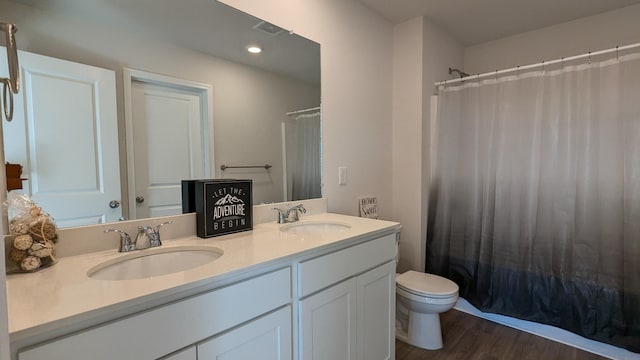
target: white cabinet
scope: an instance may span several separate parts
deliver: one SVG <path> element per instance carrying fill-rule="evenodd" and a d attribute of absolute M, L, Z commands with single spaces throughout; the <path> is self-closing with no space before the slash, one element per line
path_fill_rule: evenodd
<path fill-rule="evenodd" d="M 303 298 L 312 293 L 339 282 L 347 278 L 352 277 L 394 259 L 396 250 L 396 234 L 385 235 L 347 248 L 300 262 L 298 268 L 299 278 L 298 295 Z"/>
<path fill-rule="evenodd" d="M 330 360 L 338 359 L 351 360 L 356 358 L 356 279 L 349 279 L 309 297 L 300 302 L 300 360 L 306 360 L 310 359 L 319 360 L 323 359 Z"/>
<path fill-rule="evenodd" d="M 243 360 L 250 359 L 273 360 L 292 360 L 291 307 L 288 306 L 277 311 L 264 316 L 229 332 L 198 344 L 197 349 L 197 360 Z"/>
<path fill-rule="evenodd" d="M 356 283 L 356 307 L 357 311 L 356 322 L 358 360 L 385 360 L 394 359 L 395 353 L 395 262 L 391 262 L 358 276 Z"/>
<path fill-rule="evenodd" d="M 301 360 L 331 360 L 335 359 L 356 360 L 386 360 L 395 358 L 394 326 L 395 308 L 395 235 L 389 235 L 301 263 L 299 269 L 301 282 L 300 294 L 312 294 L 300 300 L 299 352 Z M 335 284 L 318 292 L 312 293 L 328 284 Z"/>
<path fill-rule="evenodd" d="M 283 360 L 393 360 L 395 348 L 394 334 L 395 304 L 395 233 L 384 236 L 359 238 L 349 246 L 338 246 L 283 260 L 267 269 L 255 268 L 236 281 L 228 280 L 217 287 L 196 295 L 188 294 L 179 300 L 100 323 L 87 324 L 82 330 L 63 335 L 16 346 L 13 358 L 19 360 L 69 360 L 80 359 L 103 360 L 122 359 L 151 360 L 241 360 L 250 359 Z"/>

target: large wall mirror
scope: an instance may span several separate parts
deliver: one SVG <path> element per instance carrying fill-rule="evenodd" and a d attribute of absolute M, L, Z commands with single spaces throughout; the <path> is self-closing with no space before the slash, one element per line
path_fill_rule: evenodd
<path fill-rule="evenodd" d="M 181 213 L 179 180 L 197 178 L 253 179 L 254 204 L 321 197 L 320 45 L 289 31 L 212 0 L 0 0 L 0 12 L 5 20 L 18 26 L 17 42 L 20 49 L 24 96 L 16 102 L 17 110 L 13 122 L 3 124 L 6 160 L 24 165 L 24 192 L 28 193 L 64 227 Z M 118 188 L 115 194 L 104 195 L 103 189 L 112 181 Z M 93 200 L 100 203 L 104 211 L 89 210 L 87 206 Z M 261 47 L 262 53 L 254 54 L 246 51 L 251 44 Z M 66 215 L 60 207 L 73 208 L 76 214 Z M 110 128 L 107 123 L 110 117 L 116 122 Z M 92 200 L 89 193 L 103 194 Z"/>

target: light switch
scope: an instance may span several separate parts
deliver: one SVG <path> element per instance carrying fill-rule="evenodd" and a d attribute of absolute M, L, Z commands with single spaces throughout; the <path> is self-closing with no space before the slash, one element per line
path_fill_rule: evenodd
<path fill-rule="evenodd" d="M 341 185 L 346 185 L 347 183 L 347 167 L 342 166 L 337 170 L 339 170 L 339 174 L 338 184 Z"/>

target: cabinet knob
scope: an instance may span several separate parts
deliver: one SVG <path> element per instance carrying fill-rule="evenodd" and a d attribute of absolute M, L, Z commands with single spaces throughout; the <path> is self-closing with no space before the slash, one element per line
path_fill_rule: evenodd
<path fill-rule="evenodd" d="M 136 203 L 138 204 L 142 204 L 145 200 L 143 196 L 137 196 L 136 199 Z"/>
<path fill-rule="evenodd" d="M 113 209 L 121 207 L 120 206 L 120 202 L 116 200 L 113 200 L 109 202 L 109 207 Z"/>

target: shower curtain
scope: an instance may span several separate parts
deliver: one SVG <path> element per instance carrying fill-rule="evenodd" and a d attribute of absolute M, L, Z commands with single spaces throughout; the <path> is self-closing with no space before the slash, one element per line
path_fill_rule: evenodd
<path fill-rule="evenodd" d="M 430 189 L 426 270 L 452 279 L 460 286 L 460 295 L 481 310 L 560 327 L 589 338 L 640 352 L 640 54 L 633 54 L 586 64 L 562 66 L 439 88 L 437 146 L 432 158 L 436 161 Z"/>
<path fill-rule="evenodd" d="M 287 180 L 288 185 L 287 198 L 288 201 L 317 198 L 321 198 L 321 114 L 319 110 L 314 112 L 306 114 L 298 114 L 290 115 L 289 119 L 285 122 Z"/>

